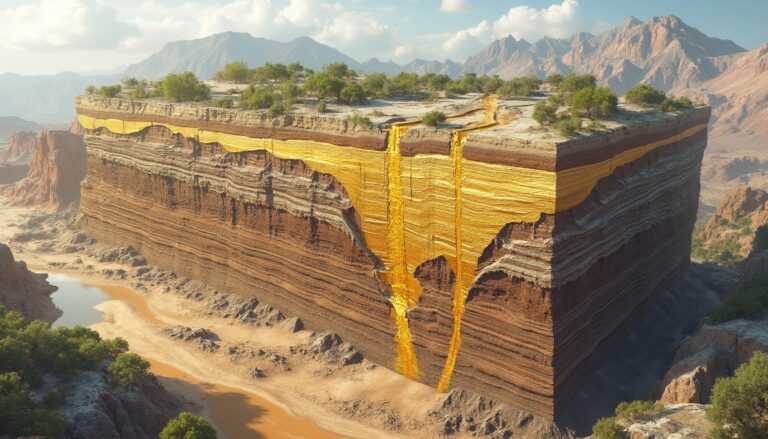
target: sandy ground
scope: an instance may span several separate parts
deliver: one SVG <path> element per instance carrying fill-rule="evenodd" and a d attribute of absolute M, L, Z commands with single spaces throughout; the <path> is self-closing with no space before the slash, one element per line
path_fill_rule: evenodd
<path fill-rule="evenodd" d="M 151 361 L 155 372 L 167 388 L 187 401 L 192 410 L 209 417 L 224 437 L 311 438 L 357 437 L 364 438 L 436 437 L 439 420 L 426 414 L 440 403 L 442 397 L 427 386 L 408 380 L 389 370 L 369 362 L 345 366 L 330 364 L 294 351 L 305 344 L 315 334 L 307 330 L 293 333 L 281 327 L 257 327 L 234 320 L 212 315 L 209 304 L 162 291 L 161 285 L 145 289 L 145 295 L 135 290 L 136 280 L 131 278 L 131 267 L 108 263 L 101 263 L 81 252 L 67 253 L 44 247 L 33 240 L 25 243 L 11 242 L 11 237 L 20 230 L 20 225 L 35 212 L 28 208 L 8 207 L 0 200 L 0 241 L 9 243 L 17 259 L 26 261 L 34 271 L 61 272 L 79 278 L 89 285 L 100 286 L 112 299 L 97 306 L 105 315 L 102 322 L 92 326 L 105 337 L 123 336 L 130 343 L 131 349 Z M 220 348 L 212 352 L 205 351 L 196 342 L 181 342 L 161 332 L 176 326 L 210 329 L 217 337 Z M 263 351 L 285 357 L 286 367 L 277 367 L 247 352 Z M 104 269 L 120 269 L 130 273 L 125 280 L 104 279 Z M 265 370 L 266 377 L 254 378 L 253 367 Z"/>

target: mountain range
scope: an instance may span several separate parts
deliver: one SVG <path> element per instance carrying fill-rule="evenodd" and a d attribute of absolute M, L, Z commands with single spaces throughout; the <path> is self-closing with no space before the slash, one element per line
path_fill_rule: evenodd
<path fill-rule="evenodd" d="M 41 122 L 62 122 L 73 117 L 72 98 L 91 83 L 97 85 L 116 82 L 122 75 L 155 80 L 171 72 L 190 70 L 202 78 L 209 78 L 225 63 L 239 59 L 254 67 L 269 62 L 299 62 L 315 70 L 330 62 L 343 61 L 356 70 L 392 74 L 402 71 L 423 74 L 433 72 L 457 77 L 467 73 L 498 75 L 504 79 L 524 75 L 545 76 L 552 73 L 593 73 L 601 84 L 609 86 L 621 94 L 636 83 L 643 82 L 671 93 L 688 95 L 713 106 L 712 145 L 724 148 L 735 143 L 761 148 L 767 145 L 768 126 L 762 122 L 767 120 L 768 102 L 768 45 L 749 52 L 731 41 L 710 37 L 672 15 L 641 21 L 631 16 L 616 27 L 599 35 L 579 33 L 567 39 L 543 38 L 533 43 L 510 36 L 494 41 L 463 62 L 414 60 L 404 65 L 376 59 L 360 62 L 331 47 L 303 36 L 287 43 L 254 37 L 246 33 L 226 32 L 199 39 L 168 43 L 159 51 L 141 62 L 128 66 L 121 74 L 104 76 L 82 76 L 71 73 L 47 76 L 0 75 L 0 114 L 14 115 Z"/>

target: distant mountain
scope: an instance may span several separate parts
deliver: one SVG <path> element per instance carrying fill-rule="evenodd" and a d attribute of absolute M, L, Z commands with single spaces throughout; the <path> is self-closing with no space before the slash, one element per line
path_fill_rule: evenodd
<path fill-rule="evenodd" d="M 13 116 L 0 116 L 0 145 L 7 144 L 8 140 L 12 132 L 27 131 L 40 131 L 44 128 L 36 123 Z"/>
<path fill-rule="evenodd" d="M 439 61 L 431 61 L 418 58 L 402 66 L 402 70 L 407 72 L 414 73 L 421 75 L 429 73 L 447 74 L 452 77 L 459 77 L 462 70 L 462 66 L 461 64 L 451 60 Z"/>
<path fill-rule="evenodd" d="M 320 43 L 308 37 L 301 37 L 288 42 L 281 42 L 254 37 L 247 33 L 225 32 L 199 39 L 178 41 L 166 44 L 161 50 L 143 61 L 129 66 L 124 74 L 128 76 L 152 80 L 160 79 L 170 72 L 191 71 L 201 78 L 208 79 L 226 63 L 234 61 L 243 61 L 254 67 L 270 62 L 275 63 L 284 63 L 299 62 L 305 66 L 314 69 L 320 69 L 326 64 L 339 61 L 347 63 L 352 68 L 361 69 L 362 65 L 352 58 L 329 46 Z"/>
<path fill-rule="evenodd" d="M 367 73 L 374 72 L 383 73 L 389 75 L 396 75 L 402 71 L 402 67 L 399 65 L 391 61 L 381 61 L 377 58 L 372 58 L 367 61 L 361 64 L 361 70 Z"/>

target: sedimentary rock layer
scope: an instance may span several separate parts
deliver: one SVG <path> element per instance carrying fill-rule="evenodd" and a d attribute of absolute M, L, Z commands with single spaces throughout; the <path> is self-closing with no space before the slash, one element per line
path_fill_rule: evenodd
<path fill-rule="evenodd" d="M 400 370 L 433 385 L 446 381 L 448 352 L 459 352 L 447 382 L 474 390 L 553 419 L 567 403 L 584 372 L 596 364 L 667 281 L 687 263 L 696 205 L 701 154 L 706 143 L 707 109 L 693 109 L 676 116 L 649 118 L 594 137 L 568 141 L 497 139 L 504 131 L 493 118 L 494 104 L 485 130 L 447 133 L 409 123 L 383 128 L 351 128 L 345 121 L 304 115 L 272 120 L 258 113 L 149 102 L 81 99 L 78 109 L 88 145 L 88 175 L 82 186 L 81 210 L 89 233 L 108 241 L 134 244 L 153 262 L 242 294 L 255 295 L 303 318 L 310 327 L 331 327 L 377 362 L 395 366 L 395 348 L 411 347 L 415 368 Z"/>
<path fill-rule="evenodd" d="M 47 274 L 34 273 L 29 270 L 24 262 L 15 260 L 12 251 L 7 245 L 0 243 L 0 302 L 6 309 L 20 313 L 30 320 L 40 320 L 51 323 L 61 315 L 61 311 L 57 309 L 51 300 L 50 295 L 58 289 L 47 282 Z"/>

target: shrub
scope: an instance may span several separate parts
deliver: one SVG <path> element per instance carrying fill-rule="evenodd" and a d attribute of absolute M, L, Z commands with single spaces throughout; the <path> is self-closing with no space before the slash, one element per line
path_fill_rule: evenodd
<path fill-rule="evenodd" d="M 446 96 L 459 95 L 463 95 L 468 92 L 467 88 L 460 82 L 454 81 L 450 83 L 445 87 Z"/>
<path fill-rule="evenodd" d="M 534 107 L 533 114 L 533 118 L 541 125 L 547 125 L 555 123 L 557 119 L 556 115 L 557 107 L 544 102 L 538 102 Z"/>
<path fill-rule="evenodd" d="M 123 387 L 130 388 L 147 380 L 150 376 L 148 371 L 150 364 L 139 356 L 133 353 L 120 353 L 108 367 L 108 371 L 111 373 L 117 384 Z"/>
<path fill-rule="evenodd" d="M 620 425 L 616 422 L 615 418 L 599 418 L 592 428 L 592 436 L 598 439 L 621 439 L 623 430 Z"/>
<path fill-rule="evenodd" d="M 144 99 L 150 97 L 151 95 L 146 89 L 146 82 L 139 82 L 135 87 L 129 96 L 133 99 Z"/>
<path fill-rule="evenodd" d="M 530 96 L 539 88 L 542 83 L 541 80 L 533 76 L 526 77 L 520 77 L 511 79 L 498 88 L 497 92 L 507 97 L 512 97 L 516 96 L 523 97 Z"/>
<path fill-rule="evenodd" d="M 616 416 L 621 420 L 630 423 L 649 421 L 659 414 L 664 407 L 662 404 L 654 401 L 637 400 L 630 402 L 621 402 L 615 409 Z"/>
<path fill-rule="evenodd" d="M 352 125 L 357 126 L 362 126 L 367 127 L 372 125 L 371 120 L 367 117 L 356 114 L 354 114 L 347 117 L 347 121 Z"/>
<path fill-rule="evenodd" d="M 251 78 L 252 72 L 248 65 L 244 62 L 240 61 L 234 61 L 226 64 L 218 71 L 214 75 L 214 79 L 221 81 L 228 81 L 238 83 L 245 83 Z"/>
<path fill-rule="evenodd" d="M 285 65 L 278 63 L 271 63 L 267 62 L 262 66 L 251 71 L 251 76 L 254 81 L 258 83 L 279 82 L 287 80 L 291 78 L 291 73 Z"/>
<path fill-rule="evenodd" d="M 638 84 L 628 90 L 625 97 L 626 101 L 630 103 L 646 107 L 652 107 L 660 105 L 667 99 L 665 93 L 662 91 L 645 84 Z"/>
<path fill-rule="evenodd" d="M 386 75 L 381 73 L 372 73 L 367 75 L 366 75 L 361 84 L 364 91 L 367 96 L 380 97 L 386 97 L 383 93 L 385 84 L 387 83 L 388 79 Z"/>
<path fill-rule="evenodd" d="M 277 101 L 277 97 L 275 95 L 270 89 L 261 87 L 255 87 L 252 85 L 245 89 L 240 97 L 242 107 L 246 109 L 268 109 Z"/>
<path fill-rule="evenodd" d="M 284 104 L 281 102 L 274 102 L 269 108 L 267 112 L 268 116 L 273 118 L 282 115 L 286 112 L 286 108 Z"/>
<path fill-rule="evenodd" d="M 126 77 L 121 79 L 121 82 L 124 87 L 128 89 L 132 89 L 137 87 L 138 86 L 140 82 L 137 78 L 131 77 Z"/>
<path fill-rule="evenodd" d="M 325 113 L 327 110 L 327 105 L 325 101 L 319 101 L 316 106 L 316 110 L 321 113 Z"/>
<path fill-rule="evenodd" d="M 162 87 L 163 95 L 167 100 L 182 101 L 200 101 L 209 99 L 210 89 L 207 85 L 199 81 L 197 77 L 191 72 L 184 72 L 182 73 L 173 73 L 166 75 L 162 81 Z"/>
<path fill-rule="evenodd" d="M 504 85 L 504 81 L 496 75 L 490 77 L 485 76 L 481 77 L 481 88 L 483 92 L 488 93 L 493 93 L 497 91 Z"/>
<path fill-rule="evenodd" d="M 711 395 L 711 406 L 706 415 L 716 426 L 711 433 L 712 438 L 738 438 L 743 439 L 768 437 L 768 354 L 761 352 L 755 352 L 749 362 L 741 365 L 736 371 L 733 377 L 717 379 Z"/>
<path fill-rule="evenodd" d="M 556 90 L 557 90 L 562 83 L 565 78 L 562 74 L 554 73 L 556 74 L 551 74 L 547 76 L 545 81 Z"/>
<path fill-rule="evenodd" d="M 234 100 L 231 98 L 221 97 L 223 98 L 218 98 L 211 101 L 210 104 L 211 106 L 223 108 L 233 108 L 234 106 Z"/>
<path fill-rule="evenodd" d="M 597 86 L 596 85 L 596 78 L 594 75 L 586 74 L 581 75 L 575 74 L 570 74 L 563 78 L 558 87 L 558 90 L 563 93 L 575 93 L 583 89 Z"/>
<path fill-rule="evenodd" d="M 342 88 L 340 95 L 342 101 L 348 104 L 361 104 L 366 102 L 366 96 L 365 92 L 363 88 L 360 84 L 354 83 L 349 83 Z"/>
<path fill-rule="evenodd" d="M 320 99 L 324 99 L 328 97 L 335 97 L 337 100 L 341 98 L 340 94 L 345 84 L 344 81 L 336 77 L 330 75 L 324 72 L 316 73 L 308 77 L 305 83 L 305 88 L 309 91 L 314 93 Z"/>
<path fill-rule="evenodd" d="M 742 292 L 730 298 L 721 306 L 712 311 L 711 316 L 714 322 L 718 323 L 741 318 L 750 318 L 755 317 L 763 313 L 768 307 L 768 276 L 758 276 L 749 281 Z"/>
<path fill-rule="evenodd" d="M 447 116 L 443 112 L 437 111 L 430 111 L 423 115 L 422 121 L 425 125 L 434 127 L 439 125 L 445 122 Z"/>
<path fill-rule="evenodd" d="M 335 62 L 326 65 L 323 69 L 323 73 L 335 78 L 350 78 L 355 76 L 355 71 L 349 68 L 347 64 L 343 62 Z"/>
<path fill-rule="evenodd" d="M 213 428 L 203 417 L 194 415 L 185 411 L 179 414 L 176 418 L 171 419 L 160 433 L 160 439 L 217 439 L 217 434 Z"/>
<path fill-rule="evenodd" d="M 768 224 L 765 224 L 758 227 L 755 232 L 753 240 L 752 247 L 754 251 L 759 251 L 768 249 Z"/>
<path fill-rule="evenodd" d="M 577 117 L 570 117 L 568 118 L 564 118 L 558 121 L 554 124 L 554 128 L 562 135 L 566 137 L 569 137 L 576 133 L 582 126 L 582 122 L 581 118 Z"/>
<path fill-rule="evenodd" d="M 85 90 L 85 93 L 88 95 L 93 95 L 97 93 L 97 90 L 95 86 L 93 85 L 88 85 Z"/>
<path fill-rule="evenodd" d="M 103 86 L 99 88 L 97 93 L 102 96 L 109 97 L 116 97 L 120 93 L 122 89 L 121 85 L 117 84 L 115 85 L 107 86 Z"/>
<path fill-rule="evenodd" d="M 613 114 L 617 112 L 618 98 L 613 92 L 606 88 L 602 87 L 587 87 L 580 90 L 573 95 L 571 102 L 571 108 L 574 113 L 586 113 L 589 118 L 593 118 Z"/>
<path fill-rule="evenodd" d="M 435 74 L 434 76 L 430 76 L 426 81 L 427 87 L 433 90 L 445 90 L 446 86 L 451 83 L 451 79 L 448 75 L 442 74 Z"/>

